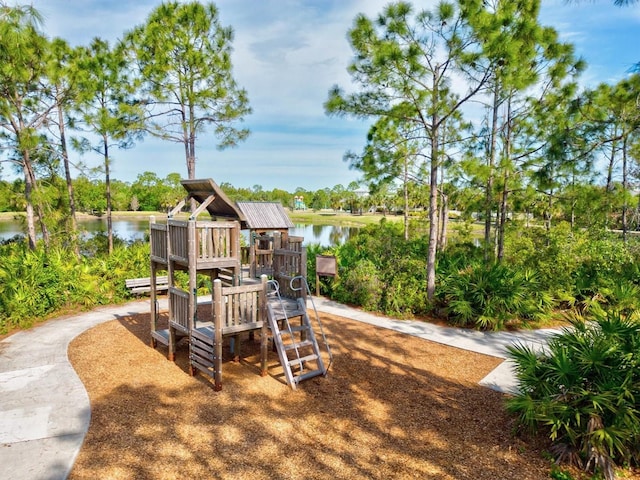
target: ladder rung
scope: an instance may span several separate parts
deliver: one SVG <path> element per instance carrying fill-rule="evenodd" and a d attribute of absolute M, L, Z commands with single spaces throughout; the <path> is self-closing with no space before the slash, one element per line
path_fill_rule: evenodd
<path fill-rule="evenodd" d="M 318 355 L 314 354 L 311 354 L 304 357 L 301 357 L 297 359 L 289 360 L 288 363 L 291 366 L 293 366 L 301 363 L 304 362 L 316 360 L 318 359 Z"/>
<path fill-rule="evenodd" d="M 309 371 L 294 377 L 294 382 L 298 383 L 309 378 L 312 378 L 316 376 L 325 375 L 325 371 L 319 369 L 315 370 Z"/>
<path fill-rule="evenodd" d="M 296 326 L 290 326 L 289 328 L 285 328 L 281 330 L 280 331 L 281 335 L 283 333 L 289 333 L 290 330 L 293 333 L 308 330 L 309 328 L 308 326 L 304 325 L 298 325 Z"/>
<path fill-rule="evenodd" d="M 283 345 L 285 349 L 286 350 L 290 350 L 296 348 L 301 348 L 314 345 L 313 344 L 313 342 L 309 340 L 305 340 L 305 341 Z"/>

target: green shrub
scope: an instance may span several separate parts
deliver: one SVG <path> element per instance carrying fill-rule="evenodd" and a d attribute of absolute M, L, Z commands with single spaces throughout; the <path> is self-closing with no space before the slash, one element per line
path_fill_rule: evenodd
<path fill-rule="evenodd" d="M 493 264 L 487 267 L 482 264 L 473 264 L 464 269 L 450 273 L 447 277 L 443 277 L 438 292 L 438 298 L 448 318 L 455 324 L 461 326 L 473 326 L 485 330 L 498 330 L 503 329 L 507 321 L 517 318 L 521 320 L 538 319 L 548 314 L 552 303 L 551 299 L 540 287 L 538 279 L 534 272 L 511 267 L 501 264 Z"/>
<path fill-rule="evenodd" d="M 368 260 L 364 260 L 359 262 L 353 267 L 340 276 L 339 283 L 335 290 L 335 299 L 341 302 L 358 305 L 367 310 L 379 310 L 382 297 L 383 285 L 374 263 Z"/>
<path fill-rule="evenodd" d="M 27 328 L 37 321 L 45 318 L 62 309 L 90 308 L 98 305 L 121 302 L 131 297 L 130 292 L 125 288 L 124 279 L 149 275 L 149 245 L 138 241 L 129 245 L 119 241 L 111 256 L 99 250 L 93 251 L 91 255 L 78 258 L 68 249 L 60 247 L 51 247 L 47 250 L 40 244 L 34 251 L 30 250 L 24 242 L 14 242 L 0 247 L 0 334 L 14 328 Z"/>
<path fill-rule="evenodd" d="M 640 459 L 640 328 L 637 314 L 624 315 L 617 311 L 595 312 L 592 322 L 586 322 L 580 317 L 574 317 L 571 327 L 549 341 L 547 350 L 538 353 L 528 346 L 520 345 L 509 348 L 510 355 L 516 365 L 516 373 L 519 384 L 519 393 L 507 402 L 508 410 L 517 415 L 518 424 L 535 432 L 542 431 L 553 441 L 552 452 L 558 462 L 569 462 L 586 470 L 600 473 L 608 479 L 614 479 L 614 466 L 637 464 Z"/>

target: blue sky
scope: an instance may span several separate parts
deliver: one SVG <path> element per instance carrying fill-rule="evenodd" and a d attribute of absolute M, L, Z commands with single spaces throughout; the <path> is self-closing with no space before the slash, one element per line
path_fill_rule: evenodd
<path fill-rule="evenodd" d="M 233 62 L 236 80 L 247 90 L 254 113 L 246 118 L 245 125 L 253 131 L 251 137 L 234 149 L 218 151 L 212 138 L 205 135 L 198 140 L 196 173 L 198 177 L 213 178 L 217 183 L 228 182 L 237 187 L 260 185 L 265 189 L 280 188 L 291 191 L 298 187 L 313 190 L 358 181 L 359 173 L 350 169 L 342 159 L 346 150 L 359 152 L 364 144 L 367 125 L 359 121 L 325 116 L 322 106 L 332 85 L 337 84 L 349 90 L 349 75 L 345 72 L 352 54 L 345 36 L 356 14 L 361 12 L 374 17 L 389 0 L 217 0 L 222 24 L 233 26 L 235 33 Z M 632 65 L 640 61 L 640 1 L 631 7 L 615 8 L 612 0 L 585 0 L 579 1 L 543 0 L 540 22 L 558 29 L 562 40 L 574 43 L 576 52 L 590 64 L 581 81 L 587 86 L 620 80 Z M 144 22 L 150 11 L 161 2 L 154 0 L 33 0 L 32 4 L 44 15 L 44 31 L 50 36 L 61 36 L 74 45 L 87 44 L 95 36 L 114 41 L 126 31 Z M 153 171 L 161 178 L 174 171 L 186 176 L 183 146 L 148 138 L 129 151 L 114 151 L 113 178 L 132 182 L 140 172 Z M 89 165 L 98 165 L 99 159 L 87 155 L 82 159 Z M 428 7 L 435 1 L 413 2 L 415 6 Z"/>

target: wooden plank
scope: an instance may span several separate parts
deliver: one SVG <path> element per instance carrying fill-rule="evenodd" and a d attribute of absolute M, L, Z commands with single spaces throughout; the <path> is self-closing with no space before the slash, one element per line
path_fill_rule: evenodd
<path fill-rule="evenodd" d="M 213 346 L 213 344 L 208 342 L 203 342 L 200 340 L 192 336 L 191 341 L 191 347 L 195 346 L 201 350 L 208 352 L 208 356 L 212 356 Z"/>
<path fill-rule="evenodd" d="M 212 351 L 208 350 L 201 349 L 193 345 L 192 343 L 191 348 L 191 355 L 198 355 L 198 357 L 200 357 L 204 359 L 212 364 L 213 360 L 213 356 Z"/>
<path fill-rule="evenodd" d="M 259 292 L 263 290 L 262 284 L 258 283 L 256 284 L 249 284 L 245 285 L 237 286 L 224 287 L 222 290 L 222 294 L 226 296 L 229 295 L 233 295 L 241 293 L 255 292 Z"/>
<path fill-rule="evenodd" d="M 211 368 L 213 367 L 210 367 L 204 366 L 194 362 L 192 365 L 199 370 L 204 373 L 212 377 L 214 377 L 215 373 Z"/>
<path fill-rule="evenodd" d="M 196 338 L 202 342 L 204 343 L 211 344 L 213 343 L 213 331 L 209 332 L 205 331 L 203 333 L 202 329 L 193 329 L 191 333 L 192 337 Z"/>
<path fill-rule="evenodd" d="M 260 321 L 261 322 L 242 323 L 244 324 L 235 325 L 223 328 L 223 335 L 226 336 L 253 330 L 261 329 L 264 322 Z"/>
<path fill-rule="evenodd" d="M 156 330 L 151 332 L 152 337 L 161 343 L 165 345 L 169 345 L 169 333 L 168 329 L 164 329 L 162 330 Z"/>
<path fill-rule="evenodd" d="M 170 322 L 170 326 L 175 329 L 185 334 L 188 334 L 189 332 L 188 328 L 187 328 L 176 322 L 172 322 L 174 321 Z"/>

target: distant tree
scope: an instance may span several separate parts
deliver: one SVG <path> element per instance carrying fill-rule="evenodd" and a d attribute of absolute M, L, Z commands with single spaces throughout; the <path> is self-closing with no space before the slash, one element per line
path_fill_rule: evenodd
<path fill-rule="evenodd" d="M 24 177 L 24 191 L 27 227 L 27 237 L 30 249 L 36 249 L 36 212 L 39 219 L 43 240 L 47 245 L 49 241 L 49 233 L 43 220 L 45 215 L 44 209 L 36 197 L 38 186 L 33 158 L 36 150 L 42 146 L 39 131 L 47 121 L 54 106 L 42 85 L 46 80 L 46 64 L 42 59 L 46 58 L 49 45 L 47 39 L 39 30 L 40 17 L 37 11 L 31 7 L 12 7 L 2 2 L 0 6 L 0 125 L 1 139 L 6 142 L 5 148 L 11 149 L 14 153 L 8 159 Z"/>
<path fill-rule="evenodd" d="M 71 102 L 76 94 L 77 78 L 74 57 L 74 53 L 65 40 L 57 38 L 52 41 L 47 60 L 47 74 L 50 87 L 55 103 L 55 114 L 53 123 L 57 131 L 53 133 L 57 138 L 58 150 L 62 160 L 65 178 L 69 209 L 69 227 L 66 237 L 71 239 L 76 256 L 80 255 L 77 239 L 77 229 L 76 204 L 71 173 L 66 127 L 68 114 L 71 109 Z"/>
<path fill-rule="evenodd" d="M 86 137 L 76 143 L 76 147 L 85 152 L 91 150 L 102 156 L 105 182 L 108 246 L 109 253 L 113 251 L 111 180 L 112 147 L 130 148 L 141 133 L 143 113 L 142 107 L 132 101 L 132 81 L 126 60 L 120 47 L 111 48 L 107 41 L 95 37 L 88 48 L 82 51 L 78 60 L 78 67 L 82 74 L 78 80 L 78 86 L 81 93 L 77 98 L 76 108 L 87 131 L 92 134 L 92 138 Z"/>
<path fill-rule="evenodd" d="M 142 86 L 142 101 L 149 105 L 149 132 L 157 137 L 184 145 L 188 179 L 195 178 L 197 137 L 211 124 L 219 140 L 218 148 L 235 146 L 249 135 L 249 129 L 235 127 L 250 111 L 246 91 L 238 86 L 232 75 L 232 64 L 231 59 L 233 31 L 230 27 L 221 27 L 218 15 L 218 10 L 213 3 L 187 2 L 170 1 L 161 4 L 149 16 L 146 23 L 137 27 L 125 36 L 130 55 L 137 66 Z"/>

